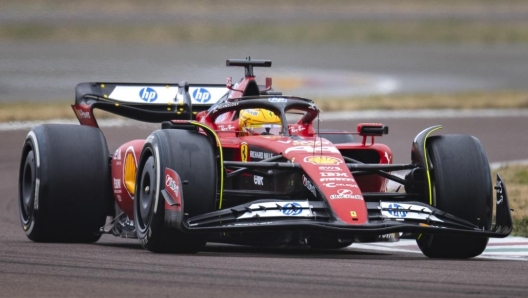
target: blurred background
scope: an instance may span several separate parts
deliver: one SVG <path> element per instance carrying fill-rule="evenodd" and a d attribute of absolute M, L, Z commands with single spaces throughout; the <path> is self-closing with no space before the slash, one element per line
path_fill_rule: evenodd
<path fill-rule="evenodd" d="M 205 0 L 185 1 L 96 0 L 84 1 L 50 0 L 0 0 L 0 103 L 73 101 L 75 84 L 86 81 L 173 82 L 184 80 L 194 83 L 225 83 L 225 76 L 233 76 L 234 82 L 242 76 L 242 70 L 225 68 L 225 59 L 232 58 L 272 59 L 272 69 L 258 69 L 256 73 L 263 80 L 265 75 L 273 76 L 275 89 L 320 100 L 334 99 L 351 100 L 358 97 L 392 95 L 401 97 L 420 94 L 457 94 L 497 92 L 521 99 L 520 106 L 528 105 L 528 0 L 446 0 L 438 1 L 416 0 L 336 0 L 318 1 L 314 0 L 222 1 Z"/>

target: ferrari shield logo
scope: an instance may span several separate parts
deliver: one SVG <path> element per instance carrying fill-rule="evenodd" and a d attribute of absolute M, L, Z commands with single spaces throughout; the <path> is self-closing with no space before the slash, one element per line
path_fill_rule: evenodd
<path fill-rule="evenodd" d="M 241 161 L 243 162 L 247 162 L 248 156 L 248 147 L 247 143 L 241 143 L 240 151 L 241 157 Z"/>
<path fill-rule="evenodd" d="M 356 211 L 350 211 L 350 214 L 352 218 L 356 218 L 357 216 L 357 215 Z"/>

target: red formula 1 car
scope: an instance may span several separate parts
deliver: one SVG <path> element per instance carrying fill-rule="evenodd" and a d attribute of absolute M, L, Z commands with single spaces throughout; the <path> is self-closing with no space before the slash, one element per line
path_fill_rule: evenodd
<path fill-rule="evenodd" d="M 430 135 L 441 126 L 427 128 L 417 135 L 412 144 L 412 160 L 407 164 L 392 164 L 392 153 L 388 146 L 374 141 L 388 132 L 388 127 L 377 123 L 360 123 L 355 132 L 319 131 L 316 124 L 320 110 L 311 99 L 283 95 L 271 89 L 271 79 L 267 78 L 265 87 L 256 84 L 253 67 L 271 67 L 271 61 L 227 60 L 227 66 L 245 67 L 245 78 L 233 85 L 229 77 L 226 85 L 178 83 L 174 84 L 82 83 L 76 87 L 76 99 L 73 108 L 81 125 L 39 125 L 30 130 L 23 147 L 19 178 L 19 207 L 22 226 L 28 238 L 34 241 L 96 242 L 105 231 L 121 237 L 138 238 L 143 247 L 154 252 L 198 252 L 208 241 L 260 246 L 300 245 L 332 249 L 345 247 L 355 242 L 370 242 L 401 235 L 415 238 L 425 256 L 437 258 L 468 258 L 482 254 L 490 237 L 505 237 L 512 231 L 512 222 L 505 186 L 498 175 L 496 187 L 497 199 L 493 199 L 493 186 L 486 154 L 480 142 L 475 137 L 464 135 Z M 106 141 L 93 115 L 94 107 L 139 121 L 161 123 L 161 129 L 153 132 L 146 139 L 129 141 L 109 155 Z M 391 191 L 386 187 L 389 180 L 399 183 L 405 191 Z M 407 170 L 405 177 L 391 173 Z M 493 224 L 493 208 L 496 212 Z"/>

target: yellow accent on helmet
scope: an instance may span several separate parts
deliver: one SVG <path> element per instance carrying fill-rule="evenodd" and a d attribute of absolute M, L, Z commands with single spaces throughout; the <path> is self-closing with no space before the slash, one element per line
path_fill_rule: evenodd
<path fill-rule="evenodd" d="M 239 120 L 239 129 L 242 131 L 246 131 L 255 134 L 278 134 L 281 130 L 281 121 L 279 117 L 272 111 L 264 109 L 246 109 L 240 111 Z"/>

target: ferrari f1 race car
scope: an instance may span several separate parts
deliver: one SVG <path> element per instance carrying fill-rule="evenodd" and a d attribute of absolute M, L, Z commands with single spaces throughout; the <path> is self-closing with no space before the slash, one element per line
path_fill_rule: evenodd
<path fill-rule="evenodd" d="M 272 78 L 266 78 L 265 85 L 257 84 L 253 69 L 257 67 L 271 67 L 271 60 L 231 59 L 225 64 L 245 68 L 245 76 L 234 85 L 229 77 L 226 84 L 190 84 L 184 81 L 177 84 L 81 83 L 77 85 L 75 103 L 72 107 L 81 125 L 50 124 L 36 126 L 29 132 L 23 146 L 19 177 L 19 211 L 23 229 L 29 239 L 40 242 L 96 242 L 104 232 L 120 237 L 137 238 L 145 249 L 154 252 L 198 252 L 209 242 L 215 242 L 256 246 L 304 246 L 320 249 L 335 249 L 347 247 L 353 243 L 396 240 L 401 236 L 415 238 L 422 252 L 430 258 L 470 258 L 480 255 L 486 247 L 489 237 L 506 237 L 512 231 L 512 220 L 505 186 L 499 175 L 494 186 L 485 151 L 478 139 L 467 135 L 434 135 L 442 126 L 427 127 L 413 139 L 410 164 L 393 164 L 391 148 L 376 141 L 388 132 L 388 127 L 379 123 L 359 123 L 353 132 L 320 130 L 318 123 L 320 110 L 311 99 L 286 95 L 272 89 Z M 93 109 L 99 109 L 135 120 L 161 124 L 161 129 L 153 131 L 146 139 L 130 140 L 110 155 L 106 140 L 94 116 Z M 402 187 L 387 187 L 389 181 Z"/>

